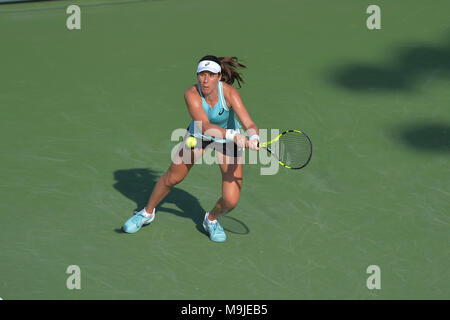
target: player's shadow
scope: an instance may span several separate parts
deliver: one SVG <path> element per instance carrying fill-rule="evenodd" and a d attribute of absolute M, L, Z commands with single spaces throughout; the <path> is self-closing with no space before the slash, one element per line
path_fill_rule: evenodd
<path fill-rule="evenodd" d="M 353 62 L 336 68 L 330 72 L 329 77 L 332 83 L 350 90 L 359 91 L 382 91 L 397 90 L 410 91 L 417 90 L 420 85 L 424 83 L 424 78 L 434 77 L 448 79 L 450 78 L 450 39 L 445 43 L 440 45 L 416 44 L 404 45 L 395 52 L 389 62 L 379 65 L 368 63 L 361 63 Z"/>
<path fill-rule="evenodd" d="M 134 210 L 140 210 L 147 205 L 148 200 L 151 193 L 161 175 L 153 170 L 146 168 L 137 168 L 131 169 L 118 170 L 114 172 L 114 178 L 116 182 L 113 187 L 125 196 L 136 203 Z M 201 224 L 202 224 L 204 209 L 200 204 L 197 198 L 189 193 L 177 187 L 173 187 L 169 193 L 156 208 L 159 215 L 163 212 L 169 212 L 181 217 L 191 219 L 200 231 Z M 174 203 L 180 210 L 164 207 L 164 203 Z M 120 233 L 123 232 L 121 228 L 115 230 Z"/>
<path fill-rule="evenodd" d="M 441 122 L 420 122 L 416 123 L 412 123 L 399 126 L 392 130 L 392 133 L 395 138 L 406 145 L 422 151 L 438 153 L 450 153 L 450 124 Z"/>
<path fill-rule="evenodd" d="M 161 175 L 153 170 L 146 168 L 137 168 L 133 169 L 128 169 L 118 170 L 114 172 L 114 178 L 117 182 L 112 186 L 125 196 L 136 203 L 134 210 L 141 210 L 147 203 L 150 195 Z M 180 217 L 191 219 L 194 223 L 198 231 L 207 235 L 202 225 L 205 211 L 196 197 L 180 188 L 175 186 L 163 200 L 156 206 L 156 211 L 160 214 L 164 212 L 168 212 L 176 215 Z M 220 220 L 223 225 L 224 229 L 230 232 L 240 234 L 245 234 L 249 233 L 248 227 L 242 222 L 235 218 L 224 216 Z M 165 203 L 171 203 L 177 206 L 180 210 L 164 207 Z M 119 233 L 124 233 L 121 227 L 114 230 Z M 124 216 L 124 219 L 128 219 L 131 216 Z"/>

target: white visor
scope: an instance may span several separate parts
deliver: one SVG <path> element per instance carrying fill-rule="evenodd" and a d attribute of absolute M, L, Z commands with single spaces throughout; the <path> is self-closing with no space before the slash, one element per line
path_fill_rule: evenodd
<path fill-rule="evenodd" d="M 199 73 L 203 71 L 209 71 L 215 73 L 219 73 L 221 72 L 221 68 L 220 65 L 213 61 L 208 60 L 204 60 L 204 61 L 199 62 L 197 69 L 197 73 Z"/>

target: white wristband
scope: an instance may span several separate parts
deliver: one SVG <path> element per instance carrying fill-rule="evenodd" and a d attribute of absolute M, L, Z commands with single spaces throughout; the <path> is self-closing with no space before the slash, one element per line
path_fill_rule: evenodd
<path fill-rule="evenodd" d="M 226 140 L 229 141 L 234 141 L 234 136 L 239 132 L 233 129 L 227 129 L 226 132 Z"/>
<path fill-rule="evenodd" d="M 260 140 L 260 139 L 259 135 L 255 134 L 256 135 L 252 135 L 249 139 L 251 141 L 255 139 Z"/>

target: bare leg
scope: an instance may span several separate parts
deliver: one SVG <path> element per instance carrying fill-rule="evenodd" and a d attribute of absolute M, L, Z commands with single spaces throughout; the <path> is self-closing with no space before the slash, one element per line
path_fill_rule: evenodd
<path fill-rule="evenodd" d="M 222 196 L 216 203 L 214 207 L 210 212 L 208 218 L 212 221 L 229 212 L 234 209 L 238 202 L 240 197 L 240 191 L 242 187 L 242 163 L 237 163 L 236 159 L 228 159 L 227 163 L 224 157 L 229 157 L 217 152 L 217 155 L 222 175 Z"/>
<path fill-rule="evenodd" d="M 152 213 L 154 208 L 165 198 L 172 188 L 175 185 L 181 182 L 187 175 L 190 170 L 193 166 L 195 161 L 203 155 L 204 151 L 203 149 L 197 148 L 191 150 L 184 147 L 184 140 L 180 149 L 177 154 L 178 159 L 174 159 L 174 160 L 168 170 L 161 176 L 151 194 L 147 205 L 145 209 L 148 213 Z M 190 158 L 185 153 L 190 152 Z"/>

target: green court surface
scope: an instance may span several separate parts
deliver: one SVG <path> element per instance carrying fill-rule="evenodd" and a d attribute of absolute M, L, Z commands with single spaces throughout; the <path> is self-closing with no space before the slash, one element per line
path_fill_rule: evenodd
<path fill-rule="evenodd" d="M 261 1 L 160 0 L 154 1 L 71 0 L 0 5 L 0 134 L 0 296 L 4 299 L 437 299 L 450 299 L 449 219 L 450 211 L 450 48 L 449 1 Z M 170 165 L 170 152 L 177 142 L 170 139 L 173 129 L 186 128 L 190 120 L 183 97 L 184 91 L 196 81 L 195 70 L 198 59 L 207 54 L 238 57 L 249 68 L 243 71 L 245 83 L 240 92 L 245 105 L 260 129 L 300 129 L 309 134 L 314 146 L 311 164 L 297 171 L 280 168 L 276 175 L 260 175 L 261 164 L 246 164 L 239 206 L 221 220 L 229 238 L 223 244 L 212 243 L 200 227 L 205 210 L 211 209 L 221 194 L 221 177 L 218 165 L 196 165 L 184 181 L 177 185 L 158 208 L 157 219 L 134 235 L 121 232 L 123 223 L 145 204 L 157 180 Z M 76 3 L 81 9 L 81 30 L 68 30 L 66 7 Z M 368 30 L 366 7 L 376 3 L 381 9 L 381 30 Z M 79 265 L 81 272 L 81 289 L 69 290 L 66 285 L 69 265 Z M 377 265 L 381 271 L 381 290 L 367 288 L 368 266 Z"/>

